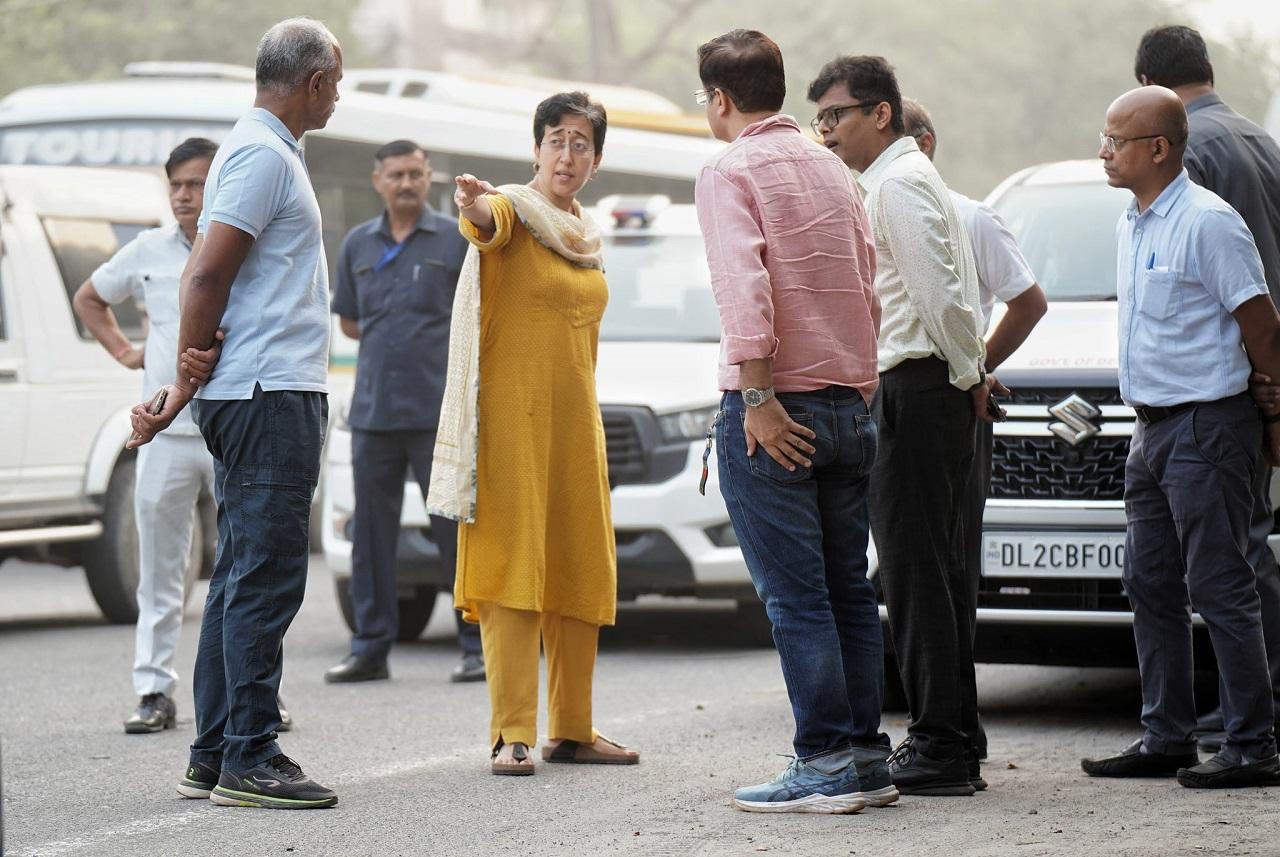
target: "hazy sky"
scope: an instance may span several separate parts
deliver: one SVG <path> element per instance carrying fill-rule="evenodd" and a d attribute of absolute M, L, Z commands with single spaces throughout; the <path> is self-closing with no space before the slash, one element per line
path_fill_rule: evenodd
<path fill-rule="evenodd" d="M 1189 0 L 1186 4 L 1202 30 L 1216 37 L 1222 37 L 1246 29 L 1256 30 L 1261 35 L 1270 39 L 1273 44 L 1280 42 L 1280 3 L 1275 0 Z"/>

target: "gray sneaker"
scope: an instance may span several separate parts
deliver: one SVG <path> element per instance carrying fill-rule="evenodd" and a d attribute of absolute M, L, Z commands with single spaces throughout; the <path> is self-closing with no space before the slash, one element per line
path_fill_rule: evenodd
<path fill-rule="evenodd" d="M 250 807 L 273 809 L 306 809 L 331 807 L 337 804 L 336 794 L 307 777 L 295 762 L 283 754 L 279 754 L 247 771 L 235 772 L 223 769 L 216 786 L 210 793 L 210 800 L 219 806 Z"/>

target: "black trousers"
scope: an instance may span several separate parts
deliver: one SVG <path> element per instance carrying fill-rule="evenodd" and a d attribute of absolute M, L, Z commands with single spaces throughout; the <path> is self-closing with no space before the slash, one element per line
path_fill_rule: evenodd
<path fill-rule="evenodd" d="M 991 482 L 993 446 L 993 425 L 984 421 L 976 421 L 975 450 L 963 507 L 963 531 L 965 566 L 965 582 L 970 604 L 973 608 L 973 637 L 976 641 L 976 608 L 982 570 L 984 513 Z M 965 735 L 980 758 L 987 756 L 987 737 L 980 720 L 975 718 L 974 729 Z M 976 683 L 967 682 L 963 692 L 972 697 L 975 710 L 977 705 Z"/>
<path fill-rule="evenodd" d="M 974 451 L 976 421 L 968 394 L 950 385 L 947 363 L 933 357 L 906 361 L 883 374 L 873 409 L 880 438 L 878 458 L 871 477 L 870 516 L 891 634 L 909 706 L 908 731 L 922 754 L 945 760 L 964 756 L 978 727 L 972 643 L 975 605 L 967 577 L 963 533 L 964 510 Z"/>
<path fill-rule="evenodd" d="M 357 630 L 352 640 L 352 653 L 385 658 L 398 631 L 398 608 L 396 584 L 396 565 L 406 472 L 410 467 L 425 498 L 429 487 L 435 431 L 378 431 L 352 430 L 352 450 L 355 507 L 353 523 L 352 590 Z M 457 523 L 431 515 L 430 536 L 440 551 L 442 564 L 452 572 L 456 566 Z M 460 646 L 465 653 L 480 653 L 479 626 L 463 622 L 460 613 L 456 613 Z"/>

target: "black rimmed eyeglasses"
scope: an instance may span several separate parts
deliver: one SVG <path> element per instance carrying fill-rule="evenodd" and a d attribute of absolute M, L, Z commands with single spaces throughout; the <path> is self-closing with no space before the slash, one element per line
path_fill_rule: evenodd
<path fill-rule="evenodd" d="M 846 105 L 841 105 L 829 107 L 819 112 L 809 125 L 815 134 L 822 134 L 821 128 L 825 127 L 829 129 L 836 127 L 847 111 L 874 106 L 880 102 L 867 101 Z"/>

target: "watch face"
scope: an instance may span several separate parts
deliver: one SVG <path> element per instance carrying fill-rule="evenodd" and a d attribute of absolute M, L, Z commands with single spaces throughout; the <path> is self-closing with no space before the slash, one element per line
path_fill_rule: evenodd
<path fill-rule="evenodd" d="M 751 407 L 758 407 L 763 401 L 763 396 L 762 391 L 750 388 L 743 391 L 743 397 L 745 404 Z"/>

